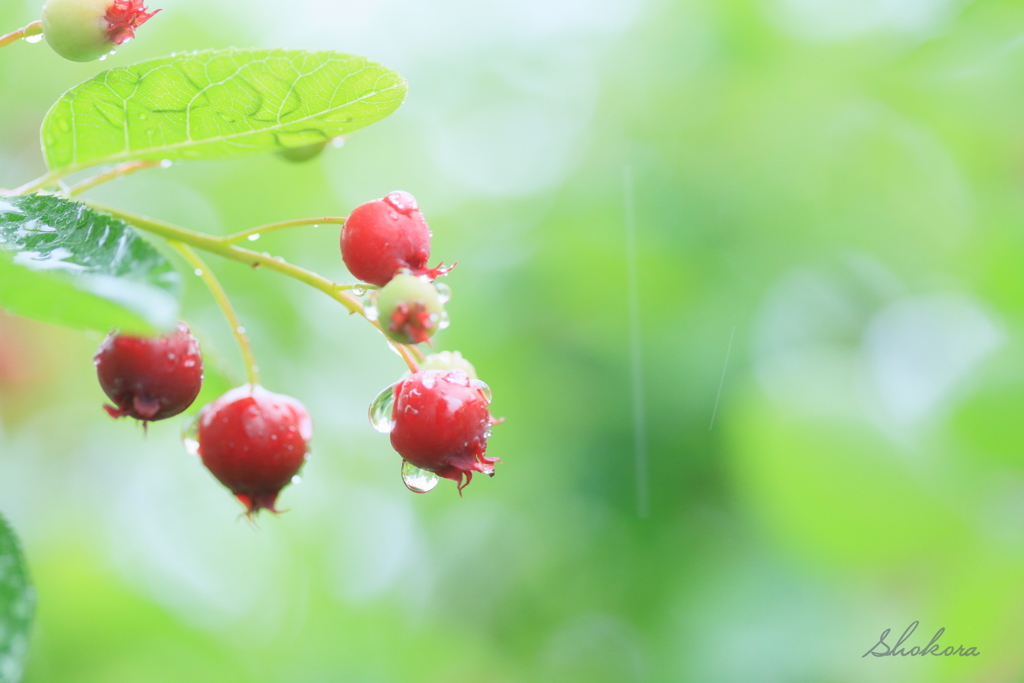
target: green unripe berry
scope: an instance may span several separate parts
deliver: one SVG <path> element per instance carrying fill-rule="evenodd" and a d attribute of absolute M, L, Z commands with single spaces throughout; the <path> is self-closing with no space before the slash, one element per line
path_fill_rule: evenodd
<path fill-rule="evenodd" d="M 405 344 L 426 342 L 435 332 L 443 327 L 447 319 L 438 291 L 431 283 L 413 275 L 399 273 L 378 292 L 376 300 L 379 321 L 386 334 L 394 341 Z"/>
<path fill-rule="evenodd" d="M 95 60 L 110 52 L 117 46 L 134 37 L 134 30 L 157 12 L 147 12 L 141 0 L 47 0 L 42 11 L 42 25 L 44 37 L 53 50 L 63 57 L 72 61 L 85 62 Z"/>
<path fill-rule="evenodd" d="M 436 354 L 428 355 L 419 365 L 421 370 L 461 370 L 471 379 L 478 379 L 474 366 L 457 351 L 443 351 Z"/>

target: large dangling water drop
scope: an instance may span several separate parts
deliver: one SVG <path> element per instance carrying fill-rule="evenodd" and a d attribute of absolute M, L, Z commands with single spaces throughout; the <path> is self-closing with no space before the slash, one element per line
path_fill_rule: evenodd
<path fill-rule="evenodd" d="M 34 44 L 42 41 L 44 36 L 41 33 L 33 35 L 24 37 L 25 42 Z"/>
<path fill-rule="evenodd" d="M 198 415 L 190 417 L 183 425 L 181 432 L 181 440 L 186 450 L 190 455 L 199 456 L 198 425 L 199 422 Z"/>
<path fill-rule="evenodd" d="M 405 485 L 409 490 L 415 493 L 426 493 L 435 488 L 439 481 L 439 477 L 433 472 L 419 468 L 407 461 L 403 461 L 401 471 L 402 478 Z"/>
<path fill-rule="evenodd" d="M 357 285 L 352 287 L 351 291 L 354 296 L 358 298 L 365 296 L 368 290 L 365 286 Z"/>
<path fill-rule="evenodd" d="M 375 430 L 382 433 L 390 433 L 393 428 L 392 412 L 394 400 L 394 395 L 395 385 L 393 384 L 382 391 L 374 400 L 371 404 L 368 411 L 369 421 Z"/>
<path fill-rule="evenodd" d="M 447 311 L 441 311 L 438 317 L 437 324 L 439 330 L 447 329 L 450 325 L 450 319 Z"/>

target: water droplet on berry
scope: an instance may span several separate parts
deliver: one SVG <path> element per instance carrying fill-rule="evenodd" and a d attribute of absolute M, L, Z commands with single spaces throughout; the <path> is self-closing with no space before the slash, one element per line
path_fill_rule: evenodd
<path fill-rule="evenodd" d="M 451 289 L 446 283 L 434 282 L 433 285 L 437 292 L 440 303 L 445 304 L 451 299 Z"/>
<path fill-rule="evenodd" d="M 397 220 L 398 218 L 398 214 L 397 212 L 393 210 L 389 210 L 388 215 L 388 217 L 392 220 Z"/>
<path fill-rule="evenodd" d="M 409 490 L 415 493 L 425 493 L 430 491 L 435 488 L 439 481 L 439 477 L 433 472 L 419 468 L 407 461 L 403 461 L 401 472 L 402 478 L 405 485 Z"/>
<path fill-rule="evenodd" d="M 255 233 L 248 236 L 248 240 L 251 241 L 255 241 L 259 239 L 260 239 L 261 235 L 259 233 Z"/>
<path fill-rule="evenodd" d="M 420 382 L 425 389 L 433 389 L 436 384 L 436 373 L 431 372 L 427 372 L 423 374 Z"/>
<path fill-rule="evenodd" d="M 43 38 L 43 34 L 35 34 L 37 35 L 28 36 L 24 38 L 25 42 L 32 43 L 39 43 Z"/>
<path fill-rule="evenodd" d="M 203 271 L 202 270 L 197 268 L 197 269 L 194 270 L 194 274 L 197 276 L 201 276 L 203 275 Z"/>
<path fill-rule="evenodd" d="M 406 215 L 418 210 L 418 205 L 414 197 L 409 193 L 402 191 L 394 191 L 385 196 L 384 201 L 398 211 Z M 390 212 L 388 213 L 393 219 L 397 219 L 397 216 Z"/>
<path fill-rule="evenodd" d="M 198 425 L 198 416 L 193 416 L 183 424 L 181 434 L 181 439 L 186 451 L 191 455 L 195 456 L 199 456 Z"/>
<path fill-rule="evenodd" d="M 486 383 L 477 379 L 470 380 L 470 386 L 481 391 L 488 404 L 492 401 L 492 391 Z"/>
<path fill-rule="evenodd" d="M 448 328 L 450 325 L 450 319 L 447 311 L 442 311 L 439 316 L 437 323 L 438 330 L 442 330 Z"/>
<path fill-rule="evenodd" d="M 395 385 L 393 384 L 386 388 L 374 399 L 369 408 L 368 415 L 370 423 L 376 431 L 383 433 L 390 433 L 393 427 L 392 412 L 394 401 L 394 395 Z"/>
<path fill-rule="evenodd" d="M 378 320 L 379 314 L 376 304 L 377 296 L 376 289 L 370 296 L 368 301 L 364 304 L 364 314 L 367 320 L 372 321 Z"/>
<path fill-rule="evenodd" d="M 196 365 L 196 361 L 192 359 L 186 359 L 183 363 L 184 368 L 185 367 L 193 367 Z"/>

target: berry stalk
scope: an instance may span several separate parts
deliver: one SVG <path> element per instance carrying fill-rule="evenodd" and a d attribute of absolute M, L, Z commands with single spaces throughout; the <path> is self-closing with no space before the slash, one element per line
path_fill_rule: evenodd
<path fill-rule="evenodd" d="M 336 283 L 318 274 L 286 262 L 282 259 L 262 254 L 230 244 L 226 240 L 183 228 L 172 224 L 131 213 L 93 201 L 85 202 L 95 209 L 120 219 L 141 230 L 158 235 L 170 241 L 180 242 L 201 250 L 256 267 L 267 268 L 303 283 L 326 294 L 340 303 L 351 313 L 366 317 L 365 309 L 358 299 L 344 290 L 351 289 L 353 285 Z M 410 348 L 401 343 L 393 346 L 413 373 L 419 370 Z M 380 326 L 374 323 L 379 331 Z"/>
<path fill-rule="evenodd" d="M 22 28 L 0 37 L 0 47 L 4 47 L 21 39 L 37 35 L 43 34 L 42 22 L 38 20 L 29 24 Z"/>
<path fill-rule="evenodd" d="M 246 370 L 248 384 L 255 387 L 259 385 L 258 367 L 249 340 L 225 291 L 213 273 L 207 265 L 191 247 L 179 241 L 169 240 L 169 245 L 181 254 L 188 263 L 195 268 L 195 272 L 204 282 L 226 318 L 242 354 Z"/>
<path fill-rule="evenodd" d="M 332 224 L 339 225 L 344 225 L 346 219 L 339 217 L 319 217 L 321 218 L 298 219 L 267 224 L 241 232 L 226 236 L 222 238 L 224 242 L 231 244 L 244 241 L 257 239 L 264 234 L 278 230 L 308 225 Z"/>
<path fill-rule="evenodd" d="M 161 161 L 132 161 L 119 164 L 109 170 L 86 179 L 72 186 L 68 191 L 68 196 L 74 196 L 93 188 L 103 183 L 131 174 L 140 170 L 160 166 L 164 163 Z"/>

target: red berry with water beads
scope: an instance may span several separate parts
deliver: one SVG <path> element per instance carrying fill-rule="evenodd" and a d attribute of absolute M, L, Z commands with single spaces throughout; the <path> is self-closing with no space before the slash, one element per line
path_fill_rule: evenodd
<path fill-rule="evenodd" d="M 168 335 L 151 338 L 111 333 L 100 346 L 94 358 L 100 385 L 115 406 L 104 405 L 105 410 L 114 418 L 128 416 L 146 422 L 160 420 L 180 414 L 192 404 L 201 389 L 203 370 L 199 343 L 191 334 L 186 324 L 180 321 L 175 330 Z"/>
<path fill-rule="evenodd" d="M 66 59 L 81 62 L 91 61 L 111 52 L 115 47 L 134 37 L 134 31 L 160 10 L 149 13 L 141 0 L 47 0 L 42 11 L 42 27 L 44 37 L 53 50 Z"/>
<path fill-rule="evenodd" d="M 407 462 L 415 467 L 458 482 L 459 491 L 469 484 L 475 471 L 493 476 L 495 463 L 501 460 L 485 456 L 491 426 L 497 422 L 489 412 L 490 390 L 483 382 L 470 378 L 461 370 L 422 370 L 398 382 L 394 387 L 390 434 L 392 446 Z"/>
<path fill-rule="evenodd" d="M 395 191 L 382 198 L 365 203 L 356 208 L 346 220 L 341 235 L 341 249 L 343 261 L 352 275 L 361 281 L 384 287 L 400 270 L 432 279 L 449 271 L 441 266 L 431 269 L 426 268 L 430 253 L 430 231 L 413 196 L 406 192 Z"/>
<path fill-rule="evenodd" d="M 259 386 L 244 385 L 228 392 L 203 408 L 197 417 L 194 449 L 210 472 L 242 502 L 250 516 L 264 508 L 276 513 L 275 503 L 281 489 L 291 482 L 307 458 L 308 447 L 312 434 L 312 422 L 304 406 L 294 398 L 270 392 Z"/>
<path fill-rule="evenodd" d="M 412 344 L 426 342 L 436 332 L 447 324 L 447 316 L 439 293 L 433 284 L 414 275 L 398 274 L 378 292 L 374 300 L 380 325 L 387 335 L 393 340 L 403 344 Z"/>

